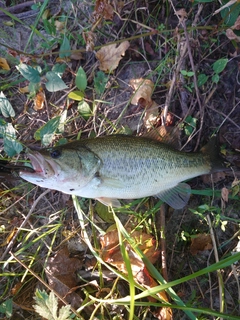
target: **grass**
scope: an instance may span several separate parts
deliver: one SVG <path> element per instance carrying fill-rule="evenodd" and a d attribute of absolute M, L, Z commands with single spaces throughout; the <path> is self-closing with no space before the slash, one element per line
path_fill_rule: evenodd
<path fill-rule="evenodd" d="M 223 146 L 222 151 L 227 160 L 234 164 L 239 149 L 238 94 L 236 53 L 239 42 L 227 39 L 226 30 L 234 26 L 240 10 L 238 3 L 213 15 L 219 4 L 210 3 L 178 3 L 176 8 L 172 2 L 147 1 L 143 2 L 131 1 L 122 4 L 117 1 L 112 18 L 106 18 L 110 11 L 98 13 L 94 2 L 90 3 L 84 1 L 60 2 L 61 10 L 53 7 L 51 0 L 44 0 L 31 22 L 17 14 L 7 13 L 0 37 L 0 58 L 5 58 L 11 70 L 0 69 L 0 89 L 3 93 L 0 102 L 0 133 L 3 143 L 0 157 L 14 162 L 23 161 L 22 150 L 27 146 L 46 146 L 81 138 L 116 133 L 140 134 L 146 131 L 146 111 L 149 107 L 144 101 L 135 106 L 131 104 L 134 93 L 128 81 L 139 78 L 148 79 L 154 83 L 153 94 L 148 98 L 157 105 L 152 112 L 154 127 L 164 123 L 182 128 L 181 141 L 185 151 L 195 151 L 208 140 L 214 132 L 218 132 Z M 240 292 L 238 277 L 239 269 L 239 173 L 226 174 L 223 181 L 217 176 L 212 177 L 215 181 L 198 178 L 191 181 L 193 194 L 187 207 L 181 212 L 168 210 L 156 199 L 136 199 L 115 211 L 86 199 L 79 199 L 53 191 L 37 188 L 26 183 L 2 181 L 0 188 L 0 234 L 1 240 L 0 301 L 0 314 L 6 318 L 15 318 L 18 312 L 25 319 L 132 319 L 217 319 L 238 319 Z M 99 70 L 99 62 L 94 53 L 110 44 L 120 45 L 127 40 L 131 43 L 114 71 Z M 210 234 L 212 249 L 199 251 L 196 255 L 190 253 L 191 240 L 204 233 Z M 13 34 L 17 40 L 22 31 L 22 43 L 15 42 L 9 45 L 9 35 Z M 228 200 L 221 200 L 223 187 L 227 188 Z M 86 52 L 86 45 L 90 45 L 94 37 L 93 52 Z M 187 21 L 183 10 L 179 11 L 183 6 L 188 14 Z M 70 269 L 75 263 L 79 263 L 77 270 Z M 66 250 L 66 257 L 60 250 Z"/>

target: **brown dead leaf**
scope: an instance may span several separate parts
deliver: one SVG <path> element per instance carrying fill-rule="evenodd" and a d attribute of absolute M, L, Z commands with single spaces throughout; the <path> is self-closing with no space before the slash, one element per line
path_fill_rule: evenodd
<path fill-rule="evenodd" d="M 101 248 L 101 256 L 104 261 L 109 263 L 115 266 L 119 270 L 127 275 L 127 270 L 120 250 L 118 234 L 117 230 L 113 230 L 108 232 L 100 238 Z M 147 289 L 149 289 L 159 285 L 152 277 L 149 273 L 144 264 L 142 260 L 135 252 L 129 243 L 125 241 L 124 244 L 130 260 L 133 276 L 135 280 Z M 141 231 L 133 231 L 132 233 L 130 228 L 126 228 L 127 232 L 131 235 L 131 237 L 149 260 L 153 263 L 157 261 L 160 255 L 160 250 L 156 250 L 156 242 L 152 236 Z M 169 308 L 160 308 L 157 313 L 166 316 L 160 319 L 171 320 L 172 318 L 172 310 Z M 163 300 L 167 302 L 169 301 L 167 296 L 165 292 L 161 290 L 157 295 Z M 152 297 L 148 297 L 150 301 L 154 301 Z"/>
<path fill-rule="evenodd" d="M 207 234 L 203 233 L 205 234 L 200 234 L 196 235 L 196 238 L 192 238 L 191 241 L 190 251 L 192 255 L 196 255 L 199 251 L 211 250 L 212 248 L 212 243 L 211 236 L 208 234 Z"/>
<path fill-rule="evenodd" d="M 226 30 L 226 36 L 227 36 L 229 40 L 234 40 L 238 42 L 240 42 L 240 37 L 235 34 L 233 30 L 229 28 L 229 29 Z"/>
<path fill-rule="evenodd" d="M 223 189 L 222 187 L 221 193 L 221 197 L 224 202 L 228 202 L 229 190 L 228 189 L 224 187 Z"/>
<path fill-rule="evenodd" d="M 103 260 L 112 264 L 116 266 L 120 270 L 125 273 L 127 272 L 121 253 L 119 246 L 119 241 L 118 234 L 117 230 L 112 230 L 114 231 L 107 232 L 104 236 L 100 238 L 100 242 L 102 247 L 102 256 Z M 131 232 L 130 228 L 127 228 L 127 230 L 131 235 L 131 239 L 132 237 L 149 260 L 153 263 L 155 263 L 159 257 L 160 253 L 156 248 L 156 243 L 154 239 L 151 235 L 141 232 L 137 231 Z M 140 258 L 131 247 L 127 242 L 125 246 L 128 253 L 131 263 L 134 276 L 145 266 Z"/>
<path fill-rule="evenodd" d="M 36 95 L 33 101 L 34 101 L 33 109 L 36 111 L 42 111 L 42 110 L 44 107 L 45 98 L 45 94 L 43 89 L 41 89 Z"/>
<path fill-rule="evenodd" d="M 101 48 L 96 54 L 96 58 L 100 61 L 99 69 L 105 72 L 111 72 L 116 69 L 120 61 L 125 54 L 125 52 L 131 44 L 127 41 L 123 41 L 117 48 L 115 43 Z"/>
<path fill-rule="evenodd" d="M 148 108 L 147 109 L 144 115 L 143 121 L 146 128 L 148 130 L 152 128 L 156 125 L 159 120 L 159 105 L 154 101 L 152 101 L 152 105 Z"/>
<path fill-rule="evenodd" d="M 5 58 L 1 58 L 0 56 L 0 68 L 4 70 L 10 70 L 10 68 L 6 59 Z"/>
<path fill-rule="evenodd" d="M 176 15 L 180 17 L 180 20 L 183 20 L 187 18 L 188 16 L 188 15 L 185 9 L 183 8 L 180 9 L 176 11 Z"/>
<path fill-rule="evenodd" d="M 94 21 L 95 23 L 99 18 L 103 18 L 106 20 L 112 20 L 113 18 L 114 10 L 112 6 L 110 5 L 108 0 L 96 0 L 95 8 L 93 13 Z"/>
<path fill-rule="evenodd" d="M 73 288 L 77 286 L 78 282 L 78 278 L 75 272 L 82 267 L 83 263 L 81 260 L 74 257 L 72 259 L 69 255 L 69 252 L 67 246 L 65 246 L 58 251 L 53 257 L 49 258 L 47 264 L 46 269 L 46 273 L 49 283 L 53 290 L 57 291 L 61 297 L 64 297 L 67 302 L 71 303 L 72 307 L 77 308 L 81 305 L 82 301 L 81 297 L 72 290 Z"/>
<path fill-rule="evenodd" d="M 93 33 L 95 32 L 89 31 L 87 32 L 83 32 L 82 34 L 83 38 L 86 43 L 86 51 L 90 52 L 94 50 L 95 42 L 96 44 L 96 38 L 97 40 L 96 34 Z"/>
<path fill-rule="evenodd" d="M 150 107 L 152 104 L 152 99 L 151 99 L 154 88 L 154 84 L 151 80 L 147 79 L 140 78 L 138 79 L 131 79 L 129 83 L 130 83 L 130 85 L 134 90 L 134 94 L 131 100 L 131 103 L 135 105 L 139 104 L 139 101 L 141 101 L 141 105 L 145 108 L 146 107 Z"/>
<path fill-rule="evenodd" d="M 218 172 L 214 173 L 210 175 L 203 175 L 202 178 L 204 183 L 210 185 L 213 183 L 216 183 L 225 179 L 226 175 L 225 172 Z"/>

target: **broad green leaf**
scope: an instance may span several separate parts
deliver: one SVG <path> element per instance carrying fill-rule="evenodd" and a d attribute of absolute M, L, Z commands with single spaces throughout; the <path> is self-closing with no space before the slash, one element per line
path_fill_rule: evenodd
<path fill-rule="evenodd" d="M 105 91 L 106 85 L 108 81 L 108 78 L 103 71 L 98 71 L 96 77 L 94 77 L 94 87 L 96 91 L 97 94 L 101 94 Z"/>
<path fill-rule="evenodd" d="M 18 70 L 22 75 L 25 78 L 29 81 L 33 83 L 38 83 L 42 80 L 41 79 L 39 71 L 30 66 L 23 63 L 22 63 L 15 67 L 18 69 Z"/>
<path fill-rule="evenodd" d="M 86 89 L 87 85 L 87 77 L 85 72 L 82 67 L 79 67 L 79 68 L 76 75 L 75 83 L 78 89 L 82 91 L 84 91 Z"/>
<path fill-rule="evenodd" d="M 48 81 L 45 85 L 47 90 L 51 92 L 54 92 L 68 88 L 66 84 L 63 81 L 55 72 L 51 71 L 50 71 L 46 73 L 46 77 Z"/>
<path fill-rule="evenodd" d="M 8 118 L 9 117 L 13 117 L 15 116 L 15 112 L 11 104 L 8 100 L 3 93 L 2 91 L 0 94 L 0 111 L 4 117 Z"/>
<path fill-rule="evenodd" d="M 90 117 L 92 116 L 92 111 L 90 107 L 87 102 L 83 101 L 79 102 L 78 106 L 78 110 L 81 116 L 86 120 Z"/>
<path fill-rule="evenodd" d="M 214 74 L 212 77 L 212 82 L 217 83 L 218 83 L 220 78 L 218 74 Z"/>
<path fill-rule="evenodd" d="M 12 157 L 15 155 L 20 153 L 23 149 L 22 144 L 17 141 L 16 138 L 16 132 L 14 128 L 11 123 L 8 123 L 5 127 L 5 131 L 3 140 L 4 146 L 4 150 L 8 156 Z"/>
<path fill-rule="evenodd" d="M 66 68 L 66 64 L 62 63 L 64 64 L 55 64 L 52 69 L 52 71 L 58 75 L 60 77 L 62 77 L 63 73 L 64 73 Z"/>
<path fill-rule="evenodd" d="M 226 25 L 231 27 L 232 26 L 233 26 L 237 19 L 240 13 L 240 5 L 239 1 L 235 1 L 237 2 L 229 6 L 224 9 L 222 9 L 220 13 L 223 20 Z M 222 6 L 228 3 L 230 1 L 228 0 L 222 0 Z"/>
<path fill-rule="evenodd" d="M 186 70 L 182 70 L 180 71 L 183 76 L 186 76 L 187 75 L 187 71 Z"/>
<path fill-rule="evenodd" d="M 218 73 L 222 72 L 225 68 L 228 62 L 228 59 L 220 59 L 215 62 L 214 63 L 212 66 L 213 67 L 213 71 L 218 74 Z"/>
<path fill-rule="evenodd" d="M 69 93 L 68 96 L 69 98 L 77 101 L 82 101 L 84 97 L 84 93 L 81 91 L 73 91 Z"/>
<path fill-rule="evenodd" d="M 45 125 L 40 128 L 35 132 L 34 137 L 37 140 L 41 140 L 43 145 L 47 146 L 48 145 L 51 143 L 55 133 L 58 128 L 59 124 L 60 124 L 61 116 L 60 116 L 53 118 L 46 123 Z"/>
<path fill-rule="evenodd" d="M 200 87 L 206 83 L 208 79 L 208 76 L 205 74 L 199 74 L 198 78 L 197 79 L 197 83 L 198 87 Z"/>
<path fill-rule="evenodd" d="M 191 77 L 195 74 L 194 73 L 193 71 L 189 71 L 188 73 L 187 71 L 187 76 L 190 77 Z"/>
<path fill-rule="evenodd" d="M 67 37 L 64 35 L 63 41 L 60 47 L 59 57 L 63 59 L 64 58 L 66 58 L 70 56 L 71 54 L 71 50 L 70 43 Z"/>
<path fill-rule="evenodd" d="M 0 313 L 5 314 L 7 318 L 11 318 L 13 309 L 13 303 L 12 299 L 9 299 L 7 300 L 2 303 L 1 302 L 0 309 Z"/>

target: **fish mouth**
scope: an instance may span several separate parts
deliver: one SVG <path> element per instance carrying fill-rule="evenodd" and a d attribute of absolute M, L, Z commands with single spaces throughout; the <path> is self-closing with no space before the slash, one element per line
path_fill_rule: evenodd
<path fill-rule="evenodd" d="M 54 161 L 50 159 L 46 159 L 42 154 L 36 151 L 35 152 L 31 152 L 28 154 L 28 158 L 29 158 L 31 162 L 32 168 L 25 167 L 23 171 L 22 169 L 19 173 L 20 176 L 25 177 L 29 176 L 34 177 L 48 178 L 55 175 L 58 175 L 57 165 Z"/>

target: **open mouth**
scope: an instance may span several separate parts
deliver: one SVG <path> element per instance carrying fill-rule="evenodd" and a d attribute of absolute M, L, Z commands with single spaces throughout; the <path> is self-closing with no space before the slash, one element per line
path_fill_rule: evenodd
<path fill-rule="evenodd" d="M 57 174 L 57 167 L 55 163 L 49 159 L 47 159 L 38 152 L 32 152 L 28 154 L 28 158 L 29 158 L 31 162 L 32 168 L 28 167 L 26 167 L 22 168 L 20 172 L 20 176 L 22 175 L 26 176 L 27 175 L 32 175 L 44 177 L 48 177 Z"/>

